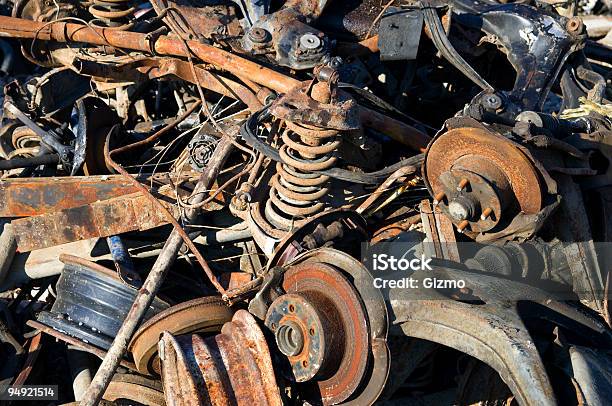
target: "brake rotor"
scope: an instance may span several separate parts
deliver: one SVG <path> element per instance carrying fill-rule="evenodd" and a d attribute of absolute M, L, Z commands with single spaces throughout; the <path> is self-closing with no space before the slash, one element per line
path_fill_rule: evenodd
<path fill-rule="evenodd" d="M 103 396 L 104 400 L 111 402 L 117 405 L 135 405 L 158 406 L 163 406 L 166 404 L 162 386 L 160 382 L 137 375 L 127 374 L 116 374 L 108 386 Z"/>
<path fill-rule="evenodd" d="M 530 214 L 537 214 L 542 209 L 543 195 L 538 171 L 532 162 L 519 146 L 501 135 L 483 128 L 463 127 L 451 129 L 434 140 L 427 151 L 424 166 L 424 172 L 431 192 L 442 211 L 446 213 L 461 231 L 468 226 L 470 231 L 481 232 L 488 231 L 501 223 L 506 224 L 519 213 Z"/>
<path fill-rule="evenodd" d="M 159 376 L 161 372 L 158 355 L 158 344 L 161 333 L 166 331 L 174 335 L 193 333 L 219 333 L 224 323 L 231 320 L 233 311 L 218 296 L 195 299 L 173 306 L 166 310 L 161 312 L 143 324 L 135 334 L 129 346 L 129 350 L 132 354 L 138 371 L 143 374 Z"/>
<path fill-rule="evenodd" d="M 307 382 L 317 386 L 306 392 L 320 395 L 323 404 L 336 404 L 349 398 L 361 384 L 368 368 L 370 349 L 370 335 L 367 315 L 358 293 L 346 277 L 330 264 L 311 262 L 291 266 L 284 275 L 283 288 L 287 294 L 280 296 L 270 306 L 264 323 L 274 334 L 278 348 L 288 359 L 291 369 L 284 372 L 288 378 L 297 382 Z"/>

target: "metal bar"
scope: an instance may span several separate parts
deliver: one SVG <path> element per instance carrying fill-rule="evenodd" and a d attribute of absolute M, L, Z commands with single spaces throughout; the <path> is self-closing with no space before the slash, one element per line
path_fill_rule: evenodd
<path fill-rule="evenodd" d="M 82 406 L 93 406 L 97 405 L 111 380 L 123 356 L 134 333 L 164 280 L 168 270 L 173 263 L 183 243 L 182 237 L 175 228 L 171 234 L 138 293 L 128 314 L 96 374 L 81 403 Z M 208 190 L 216 178 L 233 148 L 232 142 L 227 138 L 222 138 L 218 144 L 209 162 L 205 171 L 200 178 L 192 194 L 194 203 L 202 202 L 205 195 L 204 191 Z M 187 214 L 187 222 L 194 220 L 197 212 L 192 211 Z"/>
<path fill-rule="evenodd" d="M 14 220 L 12 223 L 17 240 L 18 252 L 25 252 L 81 240 L 97 237 L 106 237 L 131 231 L 140 230 L 148 230 L 169 223 L 165 218 L 147 198 L 140 193 L 134 193 L 56 212 Z"/>
<path fill-rule="evenodd" d="M 60 158 L 58 154 L 47 154 L 28 158 L 15 158 L 8 160 L 0 160 L 0 170 L 9 170 L 30 167 L 36 167 L 42 165 L 56 164 L 60 162 Z"/>
<path fill-rule="evenodd" d="M 21 217 L 38 215 L 85 205 L 95 202 L 137 192 L 136 188 L 121 175 L 103 176 L 69 177 L 8 179 L 0 181 L 0 217 Z"/>

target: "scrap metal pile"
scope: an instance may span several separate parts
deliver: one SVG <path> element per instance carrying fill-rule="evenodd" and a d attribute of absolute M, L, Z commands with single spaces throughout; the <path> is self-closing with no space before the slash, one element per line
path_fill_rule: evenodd
<path fill-rule="evenodd" d="M 378 0 L 4 0 L 0 5 L 0 80 L 3 86 L 0 143 L 0 393 L 21 385 L 55 385 L 55 404 L 233 405 L 330 404 L 438 404 L 603 405 L 612 402 L 612 335 L 608 305 L 612 244 L 612 55 L 609 1 Z M 433 266 L 410 274 L 435 276 L 435 287 L 394 289 L 371 262 L 372 252 L 388 253 L 406 243 Z"/>

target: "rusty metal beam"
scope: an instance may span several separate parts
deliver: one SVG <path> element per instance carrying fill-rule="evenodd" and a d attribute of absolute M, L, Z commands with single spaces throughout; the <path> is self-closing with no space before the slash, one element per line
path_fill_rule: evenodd
<path fill-rule="evenodd" d="M 7 179 L 0 181 L 0 217 L 21 217 L 38 215 L 60 210 L 81 206 L 100 200 L 104 200 L 127 194 L 137 192 L 136 188 L 122 176 L 118 175 L 105 176 L 65 177 Z"/>
<path fill-rule="evenodd" d="M 105 237 L 137 230 L 147 230 L 167 223 L 166 219 L 149 200 L 140 193 L 133 193 L 128 195 L 121 196 L 59 211 L 15 220 L 11 222 L 13 226 L 17 240 L 18 252 L 24 252 L 96 237 Z M 174 207 L 168 203 L 167 207 Z"/>
<path fill-rule="evenodd" d="M 60 22 L 46 23 L 11 17 L 0 16 L 0 37 L 18 38 L 44 40 L 51 40 L 64 43 L 75 42 L 112 46 L 116 48 L 131 49 L 161 55 L 187 57 L 192 53 L 203 61 L 214 65 L 219 69 L 243 76 L 277 91 L 285 93 L 294 87 L 300 84 L 300 81 L 219 48 L 196 41 L 183 41 L 175 37 L 164 35 L 154 38 L 142 33 L 109 29 L 70 23 Z"/>

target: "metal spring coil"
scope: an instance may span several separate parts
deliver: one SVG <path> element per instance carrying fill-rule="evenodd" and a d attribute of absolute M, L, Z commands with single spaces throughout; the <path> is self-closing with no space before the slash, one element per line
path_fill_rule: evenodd
<path fill-rule="evenodd" d="M 323 209 L 324 203 L 319 200 L 329 192 L 327 185 L 330 177 L 315 172 L 334 167 L 337 159 L 334 155 L 340 144 L 338 136 L 339 131 L 285 121 L 286 129 L 282 135 L 283 145 L 279 151 L 282 162 L 277 163 L 276 168 L 277 173 L 273 177 L 271 182 L 270 197 L 266 204 L 265 214 L 269 221 L 278 228 L 287 229 L 298 220 L 314 215 Z"/>
<path fill-rule="evenodd" d="M 136 8 L 130 6 L 131 0 L 93 0 L 87 3 L 89 5 L 88 10 L 94 18 L 91 22 L 94 26 L 113 28 L 113 29 L 126 30 L 130 28 L 133 24 L 129 23 L 129 16 L 133 14 Z"/>

